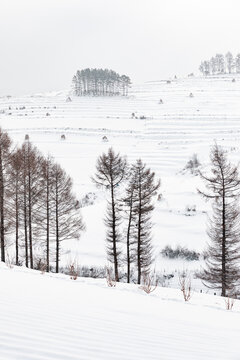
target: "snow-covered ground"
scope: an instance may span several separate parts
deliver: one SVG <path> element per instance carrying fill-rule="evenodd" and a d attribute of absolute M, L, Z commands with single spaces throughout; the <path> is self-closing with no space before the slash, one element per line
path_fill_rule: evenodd
<path fill-rule="evenodd" d="M 131 90 L 128 98 L 111 97 L 107 98 L 83 97 L 79 98 L 71 96 L 72 101 L 67 102 L 68 92 L 62 92 L 21 97 L 0 97 L 0 124 L 11 136 L 16 144 L 21 144 L 26 134 L 30 135 L 30 139 L 44 154 L 51 153 L 73 178 L 75 191 L 80 198 L 89 192 L 98 194 L 94 205 L 83 208 L 82 212 L 87 229 L 79 242 L 68 242 L 64 244 L 65 254 L 62 258 L 64 263 L 73 259 L 80 264 L 105 266 L 106 262 L 103 219 L 106 203 L 103 194 L 91 184 L 90 176 L 94 174 L 96 158 L 111 146 L 127 156 L 130 163 L 141 157 L 161 180 L 161 187 L 159 191 L 162 195 L 162 200 L 156 203 L 156 208 L 153 217 L 153 239 L 156 257 L 154 266 L 160 271 L 171 272 L 188 268 L 193 269 L 199 268 L 199 262 L 170 261 L 162 258 L 159 253 L 166 244 L 174 246 L 179 244 L 201 252 L 206 244 L 206 212 L 211 208 L 197 194 L 196 188 L 202 186 L 198 177 L 182 171 L 190 157 L 196 152 L 203 167 L 208 164 L 209 148 L 216 141 L 227 149 L 232 160 L 238 161 L 240 157 L 240 77 L 234 75 L 236 82 L 232 82 L 232 76 L 200 78 L 173 79 L 170 84 L 165 81 L 157 81 L 134 86 Z M 196 212 L 189 214 L 185 208 L 196 205 Z M 107 136 L 109 142 L 103 142 L 103 136 Z M 66 140 L 60 140 L 62 134 L 66 135 Z M 131 118 L 134 112 L 137 118 Z M 161 98 L 163 103 L 158 103 Z"/>
<path fill-rule="evenodd" d="M 64 275 L 46 274 L 24 268 L 9 268 L 4 264 L 0 264 L 0 281 L 1 285 L 0 308 L 0 360 L 145 360 L 203 360 L 238 360 L 240 352 L 239 334 L 240 328 L 240 301 L 236 301 L 232 311 L 226 310 L 224 299 L 213 295 L 194 293 L 190 302 L 185 303 L 179 290 L 159 287 L 149 295 L 145 293 L 136 285 L 130 285 L 119 283 L 116 288 L 109 288 L 104 280 L 99 280 L 80 278 L 75 281 Z"/>

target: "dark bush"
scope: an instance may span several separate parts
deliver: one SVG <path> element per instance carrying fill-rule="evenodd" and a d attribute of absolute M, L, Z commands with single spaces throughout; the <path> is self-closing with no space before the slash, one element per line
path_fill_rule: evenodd
<path fill-rule="evenodd" d="M 171 248 L 172 247 L 168 245 L 164 248 L 163 248 L 161 252 L 162 256 L 167 257 L 170 259 L 172 259 L 179 258 L 189 260 L 187 261 L 199 260 L 200 256 L 200 254 L 193 250 L 190 250 L 184 247 L 178 246 L 175 249 Z"/>

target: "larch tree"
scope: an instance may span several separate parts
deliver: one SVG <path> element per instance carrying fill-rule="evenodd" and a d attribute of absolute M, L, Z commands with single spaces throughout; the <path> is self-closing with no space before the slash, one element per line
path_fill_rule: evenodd
<path fill-rule="evenodd" d="M 120 209 L 120 201 L 117 197 L 117 189 L 121 184 L 125 177 L 127 164 L 126 159 L 119 154 L 114 152 L 114 151 L 111 147 L 106 155 L 104 152 L 97 160 L 96 168 L 96 172 L 94 177 L 92 177 L 93 182 L 98 186 L 103 187 L 109 191 L 110 195 L 110 199 L 107 206 L 107 213 L 105 217 L 105 223 L 107 227 L 106 239 L 107 245 L 107 255 L 110 262 L 114 264 L 114 270 L 115 280 L 119 282 L 119 266 L 121 250 L 118 245 L 121 240 L 121 234 L 119 228 L 121 222 Z"/>
<path fill-rule="evenodd" d="M 50 243 L 54 233 L 52 229 L 54 228 L 54 201 L 53 202 L 54 196 L 54 190 L 53 186 L 54 182 L 54 173 L 55 166 L 52 158 L 49 156 L 43 160 L 41 164 L 41 186 L 42 190 L 41 197 L 41 204 L 39 213 L 38 218 L 39 224 L 41 228 L 41 234 L 43 238 L 43 245 L 46 254 L 44 262 L 46 267 L 46 271 L 49 272 L 50 270 Z"/>
<path fill-rule="evenodd" d="M 36 220 L 38 216 L 39 212 L 40 200 L 42 191 L 41 182 L 41 164 L 43 161 L 43 157 L 35 146 L 33 146 L 28 140 L 24 142 L 22 147 L 23 167 L 23 193 L 24 222 L 25 240 L 26 266 L 28 266 L 28 258 L 32 269 L 34 266 L 34 234 L 36 239 L 39 234 L 39 228 Z"/>
<path fill-rule="evenodd" d="M 141 283 L 142 275 L 148 274 L 151 265 L 153 260 L 152 254 L 151 233 L 152 224 L 151 221 L 151 214 L 154 209 L 152 201 L 153 196 L 157 194 L 156 193 L 160 186 L 160 179 L 155 183 L 155 173 L 153 172 L 139 159 L 133 167 L 134 169 L 135 188 L 134 193 L 135 200 L 134 209 L 134 215 L 136 218 L 136 232 L 135 236 L 136 248 L 136 263 L 138 276 L 137 277 L 137 283 L 140 284 Z"/>
<path fill-rule="evenodd" d="M 125 195 L 122 200 L 124 213 L 125 215 L 127 225 L 126 226 L 126 253 L 127 275 L 127 282 L 130 283 L 131 271 L 131 265 L 135 262 L 136 258 L 136 254 L 134 250 L 134 246 L 136 242 L 136 228 L 137 218 L 136 209 L 136 205 L 138 201 L 138 197 L 136 195 L 136 174 L 132 165 L 128 172 L 128 180 L 125 191 Z"/>
<path fill-rule="evenodd" d="M 9 179 L 8 178 L 8 168 L 10 164 L 11 154 L 11 150 L 10 152 L 12 142 L 8 134 L 0 128 L 0 237 L 1 257 L 1 261 L 5 262 L 5 254 L 6 238 L 5 238 L 7 226 L 6 225 L 7 218 L 6 199 L 6 188 L 8 184 Z"/>
<path fill-rule="evenodd" d="M 61 167 L 59 164 L 54 164 L 51 172 L 52 182 L 51 201 L 53 201 L 54 210 L 53 219 L 55 225 L 54 229 L 55 235 L 55 253 L 56 273 L 60 272 L 59 271 L 60 255 L 60 245 L 62 241 L 71 240 L 80 238 L 81 233 L 85 228 L 80 211 L 79 207 L 78 202 L 72 191 L 72 180 Z"/>
<path fill-rule="evenodd" d="M 22 153 L 20 149 L 16 149 L 13 153 L 12 152 L 9 170 L 9 177 L 11 180 L 7 189 L 7 194 L 8 198 L 11 202 L 11 215 L 14 220 L 15 234 L 15 264 L 19 266 L 19 259 L 20 235 L 20 231 L 22 216 L 21 218 L 22 198 L 23 191 L 22 174 L 22 164 L 23 166 L 22 157 Z"/>
<path fill-rule="evenodd" d="M 240 180 L 237 167 L 232 165 L 228 160 L 226 152 L 218 145 L 214 145 L 210 153 L 211 165 L 211 175 L 200 174 L 206 185 L 205 191 L 198 190 L 205 200 L 212 200 L 212 207 L 213 213 L 210 219 L 207 232 L 210 239 L 206 253 L 206 266 L 198 275 L 205 285 L 211 288 L 221 290 L 221 296 L 230 296 L 235 294 L 237 285 L 239 285 L 240 273 L 239 263 L 240 259 L 240 227 L 239 223 L 240 219 L 238 202 L 240 194 Z"/>

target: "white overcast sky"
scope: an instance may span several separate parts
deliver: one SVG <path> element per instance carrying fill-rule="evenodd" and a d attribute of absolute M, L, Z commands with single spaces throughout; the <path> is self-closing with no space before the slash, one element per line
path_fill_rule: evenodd
<path fill-rule="evenodd" d="M 202 59 L 209 58 L 217 52 L 225 53 L 229 50 L 235 54 L 240 51 L 240 0 L 0 0 L 0 95 L 12 94 L 13 95 L 65 89 L 70 87 L 72 77 L 76 70 L 88 67 L 105 68 L 110 68 L 120 73 L 129 75 L 135 83 L 166 78 L 175 75 L 185 75 L 191 72 L 197 72 L 199 63 Z"/>

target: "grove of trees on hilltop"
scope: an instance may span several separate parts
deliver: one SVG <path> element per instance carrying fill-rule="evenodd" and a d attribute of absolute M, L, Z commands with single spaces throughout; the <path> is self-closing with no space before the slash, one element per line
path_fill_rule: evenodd
<path fill-rule="evenodd" d="M 113 70 L 103 69 L 90 69 L 88 68 L 83 70 L 78 70 L 74 76 L 72 81 L 73 83 L 73 91 L 76 96 L 84 96 L 88 95 L 97 96 L 108 96 L 119 95 L 128 96 L 128 90 L 131 84 L 131 81 L 129 77 L 125 75 L 120 75 Z"/>
<path fill-rule="evenodd" d="M 239 53 L 234 57 L 231 52 L 227 52 L 225 56 L 222 54 L 217 54 L 214 56 L 209 60 L 202 61 L 199 67 L 200 72 L 205 76 L 210 75 L 230 73 L 240 73 L 240 53 Z"/>

